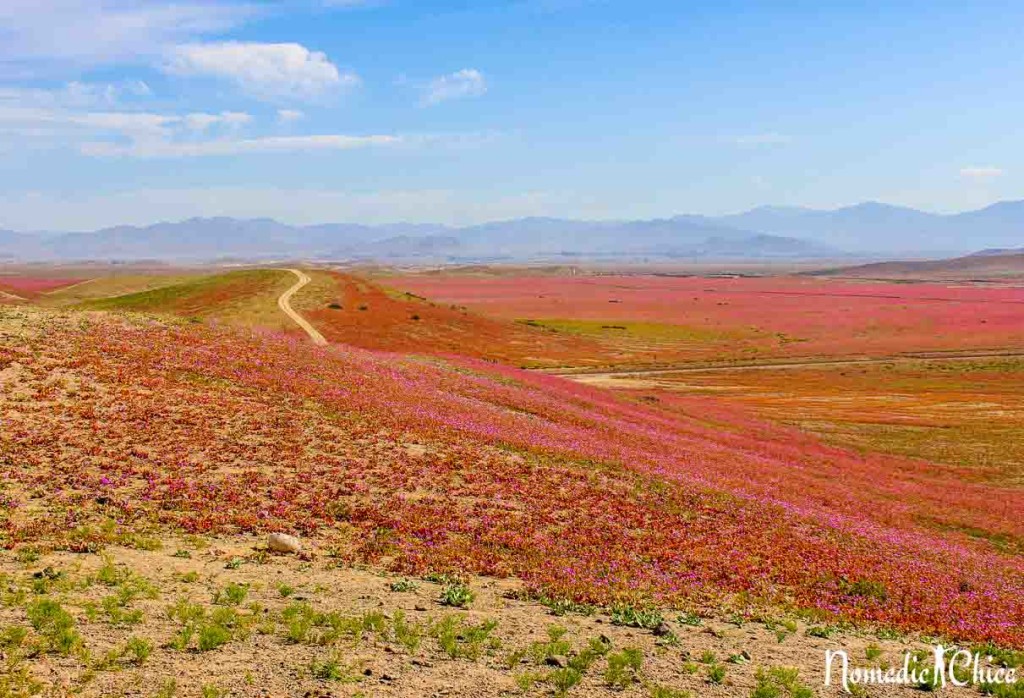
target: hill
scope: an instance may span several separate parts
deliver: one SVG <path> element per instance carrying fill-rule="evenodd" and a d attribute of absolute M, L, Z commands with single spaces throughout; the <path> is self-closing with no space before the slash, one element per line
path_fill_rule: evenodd
<path fill-rule="evenodd" d="M 919 461 L 860 455 L 825 445 L 799 432 L 762 423 L 712 400 L 666 399 L 654 404 L 476 360 L 403 357 L 343 347 L 314 347 L 295 338 L 92 313 L 87 316 L 8 307 L 0 310 L 5 341 L 0 352 L 4 422 L 15 426 L 3 431 L 3 540 L 6 547 L 51 546 L 83 551 L 117 540 L 124 530 L 231 534 L 286 530 L 313 537 L 340 559 L 376 564 L 398 572 L 480 574 L 521 579 L 526 594 L 581 603 L 673 606 L 692 609 L 801 609 L 825 621 L 887 626 L 1020 646 L 1024 643 L 1024 568 L 1019 558 L 1004 555 L 1005 541 L 1024 539 L 1024 510 L 1017 492 L 971 481 L 969 474 Z"/>
<path fill-rule="evenodd" d="M 253 327 L 290 329 L 290 322 L 276 310 L 277 298 L 295 282 L 293 276 L 285 270 L 263 269 L 259 270 L 245 270 L 197 276 L 180 280 L 173 277 L 157 277 L 151 281 L 164 283 L 145 290 L 85 300 L 77 305 L 80 309 L 130 311 L 174 315 L 189 318 L 211 320 Z"/>
<path fill-rule="evenodd" d="M 1024 278 L 1024 253 L 1008 250 L 990 252 L 943 260 L 886 262 L 876 263 L 811 272 L 807 272 L 808 275 L 872 279 L 939 280 L 1010 280 Z"/>

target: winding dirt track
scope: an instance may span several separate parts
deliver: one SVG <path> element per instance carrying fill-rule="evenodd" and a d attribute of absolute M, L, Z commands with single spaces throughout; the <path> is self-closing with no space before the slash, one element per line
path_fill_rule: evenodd
<path fill-rule="evenodd" d="M 278 299 L 278 305 L 281 310 L 305 331 L 316 345 L 328 345 L 327 340 L 306 320 L 293 309 L 290 304 L 290 300 L 294 295 L 311 281 L 310 277 L 301 271 L 294 269 L 287 269 L 298 277 L 297 283 L 284 292 Z"/>

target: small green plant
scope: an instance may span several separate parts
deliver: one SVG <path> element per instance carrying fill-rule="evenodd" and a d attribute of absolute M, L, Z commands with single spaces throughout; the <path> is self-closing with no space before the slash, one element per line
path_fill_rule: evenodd
<path fill-rule="evenodd" d="M 172 554 L 172 557 L 183 559 L 191 559 L 192 556 L 190 551 L 183 549 L 179 549 Z"/>
<path fill-rule="evenodd" d="M 838 629 L 832 626 L 813 626 L 807 629 L 806 636 L 827 639 L 831 638 L 838 630 Z"/>
<path fill-rule="evenodd" d="M 713 684 L 719 685 L 723 683 L 725 679 L 727 671 L 725 666 L 721 664 L 713 664 L 708 667 L 707 676 L 708 681 Z"/>
<path fill-rule="evenodd" d="M 22 564 L 31 564 L 37 562 L 40 558 L 40 553 L 36 548 L 30 547 L 26 547 L 24 548 L 20 548 L 16 553 L 16 560 Z"/>
<path fill-rule="evenodd" d="M 456 607 L 467 607 L 475 598 L 475 594 L 466 585 L 456 581 L 452 581 L 445 585 L 442 590 L 439 600 L 442 605 Z"/>
<path fill-rule="evenodd" d="M 701 626 L 703 622 L 702 618 L 694 613 L 687 612 L 677 615 L 677 622 L 682 625 L 697 627 Z"/>
<path fill-rule="evenodd" d="M 198 647 L 201 652 L 207 652 L 217 649 L 230 641 L 232 637 L 230 630 L 221 625 L 213 623 L 201 625 L 198 630 Z"/>
<path fill-rule="evenodd" d="M 419 585 L 414 581 L 407 579 L 402 579 L 391 582 L 390 589 L 393 592 L 412 592 L 417 590 Z"/>
<path fill-rule="evenodd" d="M 409 622 L 406 618 L 405 613 L 401 611 L 396 611 L 393 618 L 392 629 L 396 640 L 410 653 L 414 653 L 419 649 L 424 629 L 422 625 Z"/>
<path fill-rule="evenodd" d="M 496 639 L 491 637 L 491 633 L 498 626 L 498 621 L 491 619 L 475 625 L 465 623 L 464 619 L 458 616 L 447 616 L 440 621 L 431 628 L 431 633 L 437 640 L 440 649 L 452 659 L 463 658 L 476 661 L 487 649 L 495 649 L 497 644 Z"/>
<path fill-rule="evenodd" d="M 567 629 L 558 625 L 552 625 L 547 628 L 548 641 L 534 642 L 529 647 L 528 652 L 535 664 L 543 664 L 553 657 L 568 655 L 571 649 L 570 643 L 562 638 L 567 633 Z"/>
<path fill-rule="evenodd" d="M 311 664 L 311 672 L 314 677 L 320 680 L 347 683 L 356 683 L 362 679 L 354 668 L 341 662 L 339 656 L 335 654 L 324 659 L 315 661 Z"/>
<path fill-rule="evenodd" d="M 713 651 L 709 650 L 705 650 L 702 654 L 699 661 L 704 664 L 715 664 L 717 661 L 717 656 Z"/>
<path fill-rule="evenodd" d="M 45 639 L 50 650 L 66 656 L 81 645 L 81 638 L 74 628 L 75 622 L 71 615 L 56 601 L 49 599 L 40 599 L 29 606 L 27 613 L 29 621 L 33 628 Z"/>
<path fill-rule="evenodd" d="M 293 595 L 295 590 L 292 586 L 284 583 L 279 584 L 277 588 L 278 592 L 282 598 L 287 598 Z"/>
<path fill-rule="evenodd" d="M 248 595 L 249 589 L 248 585 L 234 583 L 230 583 L 224 589 L 217 592 L 214 597 L 214 603 L 231 606 L 237 606 L 244 602 Z"/>
<path fill-rule="evenodd" d="M 629 605 L 617 605 L 612 608 L 612 623 L 616 625 L 646 629 L 655 629 L 664 622 L 663 614 L 657 609 L 652 607 L 636 607 Z"/>
<path fill-rule="evenodd" d="M 164 681 L 154 697 L 157 698 L 174 698 L 177 694 L 177 682 L 172 678 L 164 680 Z"/>
<path fill-rule="evenodd" d="M 237 570 L 244 564 L 245 560 L 238 557 L 234 557 L 225 564 L 225 569 L 232 570 Z"/>
<path fill-rule="evenodd" d="M 609 654 L 607 658 L 608 665 L 604 675 L 604 679 L 607 685 L 614 688 L 625 689 L 632 685 L 637 679 L 643 663 L 643 652 L 636 648 L 626 648 L 619 652 Z"/>
<path fill-rule="evenodd" d="M 153 650 L 153 643 L 146 639 L 137 637 L 130 637 L 125 646 L 125 654 L 129 657 L 131 662 L 137 665 L 141 665 L 145 663 L 151 655 Z"/>
<path fill-rule="evenodd" d="M 781 667 L 774 667 L 769 669 L 759 668 L 755 674 L 755 687 L 751 693 L 751 698 L 782 698 L 786 696 L 793 698 L 813 698 L 814 691 L 799 681 L 799 670 L 795 668 Z"/>
<path fill-rule="evenodd" d="M 878 659 L 883 653 L 882 649 L 875 643 L 870 643 L 865 649 L 865 655 L 868 661 L 874 661 Z"/>
<path fill-rule="evenodd" d="M 652 684 L 649 688 L 649 692 L 650 698 L 691 698 L 691 693 L 688 691 L 680 689 L 676 689 L 656 684 Z"/>
<path fill-rule="evenodd" d="M 579 684 L 583 677 L 583 673 L 578 669 L 571 666 L 555 670 L 549 673 L 546 679 L 555 689 L 555 696 L 565 696 L 570 689 Z"/>
<path fill-rule="evenodd" d="M 214 684 L 206 684 L 201 687 L 201 694 L 202 698 L 226 698 L 230 695 L 229 691 Z"/>
<path fill-rule="evenodd" d="M 570 599 L 564 598 L 559 598 L 553 599 L 546 597 L 540 597 L 539 602 L 550 610 L 551 614 L 557 616 L 564 616 L 570 614 L 589 616 L 593 614 L 595 610 L 592 605 L 578 603 Z"/>

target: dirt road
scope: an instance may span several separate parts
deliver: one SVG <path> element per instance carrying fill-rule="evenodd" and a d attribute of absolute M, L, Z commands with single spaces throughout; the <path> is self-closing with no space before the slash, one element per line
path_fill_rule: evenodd
<path fill-rule="evenodd" d="M 327 340 L 307 321 L 292 308 L 290 304 L 290 300 L 294 295 L 311 281 L 310 277 L 301 271 L 294 269 L 287 269 L 298 277 L 297 283 L 291 287 L 280 296 L 278 300 L 278 305 L 281 310 L 305 331 L 316 345 L 324 345 L 328 344 Z"/>
<path fill-rule="evenodd" d="M 1016 352 L 976 352 L 962 354 L 940 355 L 925 353 L 915 355 L 810 361 L 782 361 L 770 363 L 700 366 L 680 366 L 672 368 L 639 369 L 627 369 L 612 371 L 541 371 L 549 374 L 571 379 L 586 383 L 597 384 L 617 378 L 635 378 L 640 379 L 651 376 L 675 374 L 797 369 L 820 367 L 851 366 L 877 364 L 915 362 L 944 362 L 1006 358 L 1024 358 L 1024 353 Z"/>

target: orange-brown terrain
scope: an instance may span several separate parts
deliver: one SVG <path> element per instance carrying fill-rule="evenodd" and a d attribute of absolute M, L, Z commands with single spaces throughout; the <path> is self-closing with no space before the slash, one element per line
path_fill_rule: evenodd
<path fill-rule="evenodd" d="M 967 360 L 884 358 L 873 351 L 905 351 L 923 335 L 917 319 L 888 312 L 865 344 L 858 328 L 891 288 L 802 295 L 804 304 L 775 300 L 790 281 L 740 285 L 741 293 L 724 294 L 717 279 L 690 280 L 682 295 L 622 277 L 508 280 L 473 307 L 408 290 L 420 277 L 363 278 L 316 268 L 291 303 L 331 344 L 317 348 L 276 306 L 296 276 L 274 269 L 113 281 L 103 279 L 0 310 L 0 541 L 2 674 L 0 695 L 511 695 L 786 696 L 841 695 L 823 684 L 822 651 L 842 647 L 865 666 L 899 665 L 905 648 L 923 650 L 935 638 L 985 651 L 993 664 L 1019 665 L 1024 641 L 1021 469 L 1014 438 L 1020 419 L 1016 290 L 932 289 L 895 301 L 952 323 L 928 349 L 933 351 L 959 329 L 969 350 L 1001 351 L 1008 356 Z M 756 367 L 723 367 L 718 359 L 728 336 L 759 307 Z M 830 306 L 851 308 L 838 330 L 848 349 L 838 353 L 817 328 Z M 716 289 L 699 303 L 710 325 L 676 312 L 699 282 Z M 301 554 L 276 554 L 266 548 L 271 531 L 298 535 Z M 799 327 L 816 353 L 790 355 L 778 336 Z M 517 367 L 586 368 L 578 382 Z M 991 326 L 967 337 L 974 308 L 983 308 Z M 980 684 L 944 693 L 970 696 L 1007 687 Z M 866 695 L 913 695 L 912 687 L 872 688 Z M 538 312 L 552 302 L 527 295 L 556 293 L 557 318 Z M 681 359 L 673 368 L 645 374 L 667 356 Z M 577 287 L 592 299 L 571 313 Z M 639 310 L 634 323 L 618 307 L 628 302 Z"/>

